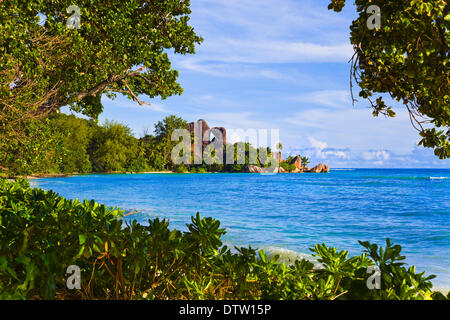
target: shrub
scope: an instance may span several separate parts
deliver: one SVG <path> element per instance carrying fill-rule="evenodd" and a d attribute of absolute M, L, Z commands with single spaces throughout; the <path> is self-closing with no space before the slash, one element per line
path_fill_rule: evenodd
<path fill-rule="evenodd" d="M 188 171 L 185 165 L 184 164 L 180 164 L 175 166 L 173 171 L 176 173 L 186 173 Z"/>
<path fill-rule="evenodd" d="M 280 263 L 277 256 L 268 257 L 264 251 L 257 251 L 250 247 L 230 249 L 222 244 L 221 238 L 226 230 L 220 227 L 220 222 L 212 218 L 201 218 L 199 212 L 187 226 L 186 232 L 170 229 L 168 220 L 158 218 L 148 221 L 148 225 L 142 225 L 135 221 L 123 221 L 125 211 L 88 201 L 68 200 L 51 191 L 30 188 L 28 182 L 21 180 L 14 182 L 0 179 L 0 299 L 32 299 L 36 298 L 55 299 L 432 299 L 447 299 L 444 295 L 432 292 L 431 276 L 426 278 L 423 273 L 416 274 L 414 267 L 406 269 L 400 261 L 404 259 L 400 254 L 402 248 L 387 241 L 385 249 L 373 244 L 361 242 L 366 251 L 359 256 L 348 258 L 348 252 L 328 247 L 324 244 L 317 245 L 311 250 L 323 267 L 314 269 L 314 264 L 306 260 L 297 260 L 291 265 Z M 78 265 L 81 270 L 81 290 L 69 290 L 66 286 L 66 270 L 69 265 Z M 366 285 L 367 267 L 376 265 L 381 269 L 382 286 L 380 290 L 369 290 Z"/>
<path fill-rule="evenodd" d="M 290 172 L 294 171 L 296 170 L 296 166 L 293 164 L 291 164 L 287 162 L 284 161 L 279 163 L 280 167 L 282 167 L 285 171 Z"/>
<path fill-rule="evenodd" d="M 193 166 L 195 167 L 191 167 L 190 172 L 193 173 L 205 173 L 209 172 L 206 170 L 208 169 L 203 166 Z"/>

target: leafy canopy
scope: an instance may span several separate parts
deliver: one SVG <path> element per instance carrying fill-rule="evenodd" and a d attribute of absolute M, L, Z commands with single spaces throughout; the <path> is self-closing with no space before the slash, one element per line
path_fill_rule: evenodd
<path fill-rule="evenodd" d="M 28 128 L 35 125 L 35 120 L 46 117 L 67 105 L 73 110 L 96 119 L 103 109 L 101 98 L 103 94 L 113 98 L 118 94 L 122 94 L 142 105 L 139 95 L 165 98 L 183 91 L 177 80 L 178 72 L 172 69 L 168 54 L 169 50 L 178 54 L 194 54 L 196 45 L 203 41 L 189 24 L 190 0 L 160 0 L 150 1 L 138 0 L 120 1 L 79 0 L 75 3 L 80 9 L 80 29 L 70 29 L 66 24 L 68 18 L 74 14 L 66 9 L 74 3 L 68 0 L 0 1 L 0 163 L 10 165 L 11 160 L 8 155 L 18 153 L 10 148 L 33 143 L 32 135 L 27 133 Z M 44 134 L 42 144 L 51 144 Z M 31 160 L 24 160 L 25 167 Z"/>
<path fill-rule="evenodd" d="M 0 149 L 5 141 L 16 139 L 28 124 L 26 120 L 46 116 L 67 105 L 73 110 L 96 119 L 102 111 L 101 97 L 104 93 L 113 98 L 118 94 L 122 94 L 142 105 L 139 95 L 165 98 L 169 96 L 182 93 L 182 88 L 177 82 L 178 72 L 172 69 L 168 54 L 169 50 L 178 54 L 194 54 L 196 45 L 202 41 L 189 24 L 190 0 L 160 0 L 150 1 L 138 0 L 120 1 L 79 0 L 75 3 L 80 9 L 80 29 L 67 28 L 67 19 L 74 14 L 66 9 L 74 3 L 68 0 L 53 1 L 37 0 L 23 1 L 0 1 Z"/>
<path fill-rule="evenodd" d="M 355 0 L 356 9 L 359 16 L 351 25 L 350 40 L 354 47 L 355 53 L 352 60 L 352 77 L 360 86 L 359 96 L 369 100 L 375 117 L 381 114 L 391 117 L 395 116 L 395 112 L 386 104 L 383 96 L 372 98 L 375 94 L 388 94 L 391 98 L 403 103 L 409 113 L 412 125 L 419 131 L 422 138 L 419 144 L 434 149 L 435 154 L 442 159 L 450 157 L 450 92 L 449 61 L 450 17 L 448 0 L 375 0 L 371 1 Z M 377 5 L 381 10 L 381 28 L 370 30 L 366 24 L 371 14 L 366 12 L 370 5 Z M 338 12 L 345 6 L 345 0 L 332 0 L 328 8 Z"/>
<path fill-rule="evenodd" d="M 65 11 L 73 2 L 67 0 L 51 1 L 36 0 L 27 2 L 15 0 L 0 3 L 0 49 L 2 53 L 0 61 L 0 70 L 11 70 L 10 83 L 2 83 L 3 86 L 16 82 L 10 89 L 4 87 L 3 95 L 13 95 L 28 81 L 36 81 L 43 84 L 35 96 L 44 98 L 40 106 L 38 110 L 48 107 L 56 109 L 69 103 L 73 108 L 90 116 L 96 116 L 101 110 L 100 97 L 103 92 L 123 93 L 129 98 L 139 102 L 137 95 L 145 94 L 151 97 L 160 96 L 164 98 L 174 94 L 179 94 L 183 91 L 176 81 L 178 73 L 172 69 L 166 49 L 173 49 L 174 53 L 189 54 L 195 53 L 195 44 L 201 41 L 189 24 L 190 1 L 186 0 L 143 1 L 135 0 L 125 2 L 118 0 L 109 1 L 81 0 L 76 2 L 80 10 L 81 24 L 79 29 L 69 29 L 66 23 L 71 14 Z M 52 87 L 56 90 L 50 99 L 44 99 Z M 48 53 L 42 56 L 43 51 Z"/>

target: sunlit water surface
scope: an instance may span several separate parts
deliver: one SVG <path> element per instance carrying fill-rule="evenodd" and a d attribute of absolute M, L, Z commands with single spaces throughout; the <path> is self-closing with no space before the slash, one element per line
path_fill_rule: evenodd
<path fill-rule="evenodd" d="M 308 249 L 317 243 L 323 243 L 350 251 L 350 254 L 359 254 L 363 251 L 357 240 L 364 240 L 384 244 L 387 236 L 396 244 L 402 244 L 407 263 L 416 265 L 418 271 L 426 271 L 439 276 L 433 281 L 435 286 L 450 288 L 450 170 L 406 169 L 354 169 L 348 170 L 333 170 L 328 174 L 284 174 L 270 175 L 248 174 L 143 174 L 91 175 L 33 180 L 32 184 L 47 190 L 51 189 L 63 196 L 72 199 L 94 199 L 98 202 L 140 212 L 129 217 L 143 223 L 155 217 L 169 218 L 172 227 L 186 230 L 185 225 L 196 212 L 219 219 L 227 230 L 224 241 L 228 245 L 246 246 L 250 245 L 278 253 L 287 258 L 309 253 Z"/>

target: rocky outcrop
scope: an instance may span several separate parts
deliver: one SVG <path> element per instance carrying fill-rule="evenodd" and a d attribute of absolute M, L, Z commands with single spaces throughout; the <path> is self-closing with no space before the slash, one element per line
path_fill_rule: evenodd
<path fill-rule="evenodd" d="M 244 172 L 249 173 L 286 173 L 287 171 L 281 167 L 273 168 L 262 168 L 258 166 L 254 165 L 247 165 L 244 170 Z M 307 167 L 305 168 L 300 168 L 302 169 L 297 168 L 293 171 L 290 172 L 293 173 L 301 173 L 305 172 L 312 173 L 328 173 L 330 170 L 329 166 L 322 163 L 312 168 Z"/>
<path fill-rule="evenodd" d="M 312 168 L 302 166 L 302 160 L 300 156 L 296 156 L 291 160 L 290 164 L 293 164 L 296 168 L 297 169 L 292 172 L 297 173 L 309 172 L 316 173 L 328 173 L 330 170 L 329 166 L 322 163 L 321 163 L 316 166 Z"/>
<path fill-rule="evenodd" d="M 223 140 L 223 144 L 225 145 L 227 140 L 226 133 L 226 129 L 223 127 L 214 127 L 211 129 L 208 124 L 204 119 L 199 119 L 198 121 L 194 122 L 188 123 L 188 131 L 191 133 L 195 133 L 196 126 L 197 124 L 197 128 L 201 128 L 202 142 L 202 149 L 205 149 L 208 145 L 212 143 L 216 140 L 216 136 L 220 133 L 222 136 Z M 213 136 L 212 140 L 211 138 L 211 133 Z"/>
<path fill-rule="evenodd" d="M 211 143 L 213 143 L 216 139 L 217 138 L 215 136 L 216 132 L 220 132 L 222 136 L 223 141 L 223 145 L 226 145 L 227 141 L 226 130 L 224 127 L 214 127 L 211 129 L 211 133 L 212 133 L 214 137 L 212 138 Z"/>
<path fill-rule="evenodd" d="M 330 170 L 329 166 L 322 163 L 319 164 L 311 169 L 305 172 L 320 173 L 328 173 Z"/>
<path fill-rule="evenodd" d="M 300 156 L 297 156 L 293 158 L 290 163 L 291 164 L 295 165 L 295 166 L 298 170 L 298 172 L 303 172 L 302 160 Z"/>
<path fill-rule="evenodd" d="M 247 165 L 244 170 L 247 173 L 261 173 L 264 171 L 261 168 L 255 165 Z"/>
<path fill-rule="evenodd" d="M 196 124 L 198 129 L 197 130 L 201 129 L 202 141 L 202 146 L 203 150 L 209 143 L 210 145 L 210 128 L 206 121 L 204 119 L 200 119 L 196 122 L 194 122 L 188 123 L 188 131 L 191 133 L 195 133 L 196 126 Z"/>
<path fill-rule="evenodd" d="M 247 173 L 267 173 L 265 174 L 272 173 L 287 173 L 285 172 L 287 171 L 280 167 L 272 168 L 271 167 L 263 168 L 260 167 L 255 165 L 247 165 L 244 170 Z"/>

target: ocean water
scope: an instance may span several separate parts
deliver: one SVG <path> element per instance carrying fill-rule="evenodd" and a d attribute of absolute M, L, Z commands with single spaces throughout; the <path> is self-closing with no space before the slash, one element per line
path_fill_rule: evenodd
<path fill-rule="evenodd" d="M 129 217 L 143 223 L 152 218 L 159 217 L 169 218 L 172 227 L 186 230 L 185 225 L 196 212 L 219 219 L 227 230 L 224 240 L 227 245 L 250 246 L 281 254 L 286 259 L 310 254 L 309 248 L 317 243 L 321 243 L 347 250 L 352 254 L 360 254 L 363 249 L 357 240 L 369 241 L 384 245 L 386 237 L 401 245 L 408 264 L 417 266 L 416 270 L 438 275 L 433 281 L 435 287 L 450 288 L 450 170 L 425 169 L 336 169 L 327 174 L 285 174 L 269 175 L 247 174 L 139 174 L 91 175 L 33 180 L 32 184 L 47 190 L 51 189 L 63 196 L 72 199 L 94 199 L 98 202 L 140 212 Z"/>

